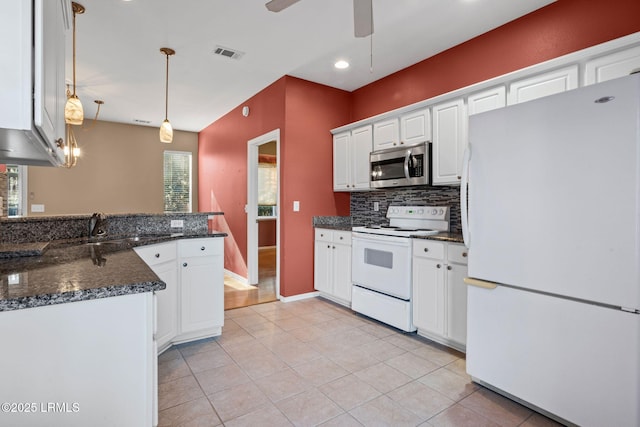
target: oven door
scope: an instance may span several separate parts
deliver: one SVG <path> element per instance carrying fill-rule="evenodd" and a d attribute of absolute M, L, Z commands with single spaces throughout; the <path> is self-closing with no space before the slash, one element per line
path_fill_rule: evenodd
<path fill-rule="evenodd" d="M 411 239 L 391 236 L 384 236 L 353 232 L 352 237 L 352 284 L 405 300 L 411 300 Z"/>

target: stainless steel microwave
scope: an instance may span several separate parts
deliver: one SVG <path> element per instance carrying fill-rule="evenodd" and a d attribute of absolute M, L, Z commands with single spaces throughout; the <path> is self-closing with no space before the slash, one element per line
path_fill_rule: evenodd
<path fill-rule="evenodd" d="M 429 185 L 431 175 L 430 171 L 431 159 L 431 142 L 426 142 L 416 145 L 393 148 L 371 152 L 370 157 L 370 187 L 375 188 L 394 187 L 420 185 Z"/>

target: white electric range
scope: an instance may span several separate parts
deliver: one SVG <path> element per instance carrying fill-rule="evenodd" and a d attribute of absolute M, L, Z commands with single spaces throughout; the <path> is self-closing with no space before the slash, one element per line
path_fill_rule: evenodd
<path fill-rule="evenodd" d="M 411 298 L 412 268 L 412 236 L 426 236 L 449 230 L 449 206 L 390 206 L 385 216 L 390 220 L 388 225 L 359 226 L 352 228 L 352 309 L 358 312 L 405 331 L 411 332 L 416 330 L 412 322 Z"/>

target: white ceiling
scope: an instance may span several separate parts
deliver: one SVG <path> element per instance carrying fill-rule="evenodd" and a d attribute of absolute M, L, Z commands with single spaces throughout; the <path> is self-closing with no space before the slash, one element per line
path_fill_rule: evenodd
<path fill-rule="evenodd" d="M 159 49 L 167 46 L 176 50 L 176 55 L 170 57 L 169 86 L 169 118 L 175 130 L 199 131 L 284 75 L 289 75 L 350 91 L 354 90 L 553 2 L 546 0 L 373 0 L 374 38 L 354 38 L 352 0 L 302 0 L 279 13 L 268 12 L 263 0 L 78 0 L 87 10 L 77 17 L 77 92 L 83 102 L 86 117 L 92 118 L 96 111 L 95 98 L 105 102 L 100 111 L 100 120 L 139 124 L 136 120 L 149 121 L 148 126 L 159 126 L 164 118 L 165 71 L 166 59 Z M 239 61 L 217 55 L 212 53 L 217 45 L 245 52 Z M 333 63 L 338 59 L 346 59 L 353 65 L 347 70 L 334 70 Z M 369 70 L 371 42 L 373 46 L 373 70 Z M 67 81 L 71 80 L 71 59 L 67 63 Z"/>

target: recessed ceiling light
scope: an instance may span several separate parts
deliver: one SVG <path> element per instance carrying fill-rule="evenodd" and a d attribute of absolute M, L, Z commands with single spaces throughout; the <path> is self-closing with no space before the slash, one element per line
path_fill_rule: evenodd
<path fill-rule="evenodd" d="M 349 67 L 350 65 L 347 61 L 343 60 L 338 60 L 334 65 L 335 68 L 340 69 L 345 69 Z"/>

